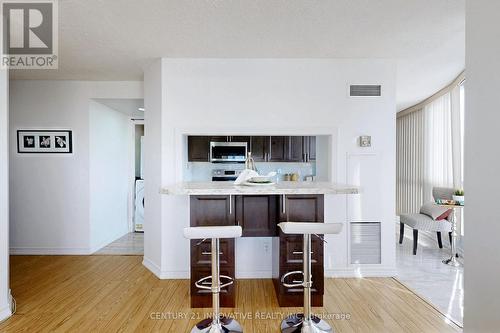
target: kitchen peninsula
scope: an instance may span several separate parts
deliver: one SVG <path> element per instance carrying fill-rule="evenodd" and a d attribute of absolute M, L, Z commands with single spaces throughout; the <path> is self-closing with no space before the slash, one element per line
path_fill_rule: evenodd
<path fill-rule="evenodd" d="M 274 185 L 260 186 L 235 185 L 231 182 L 186 182 L 180 183 L 171 187 L 166 187 L 161 189 L 161 194 L 182 195 L 243 195 L 266 194 L 273 195 L 296 194 L 358 194 L 358 189 L 357 187 L 329 182 L 303 181 L 304 182 L 292 181 L 281 181 Z"/>
<path fill-rule="evenodd" d="M 286 288 L 281 282 L 281 277 L 288 272 L 301 270 L 302 260 L 302 237 L 298 235 L 286 235 L 277 229 L 277 223 L 287 221 L 324 223 L 324 194 L 355 194 L 359 192 L 356 187 L 325 182 L 292 182 L 284 181 L 274 185 L 260 186 L 235 185 L 231 182 L 186 182 L 162 189 L 160 193 L 168 195 L 188 195 L 190 206 L 190 226 L 240 225 L 243 230 L 243 237 L 272 237 L 272 276 L 279 306 L 302 306 L 302 288 Z M 191 307 L 209 307 L 211 303 L 211 294 L 202 289 L 197 289 L 194 283 L 201 278 L 210 275 L 210 242 L 201 242 L 192 240 L 190 252 L 191 262 Z M 315 237 L 312 246 L 312 262 L 313 278 L 312 301 L 313 306 L 323 305 L 324 263 L 323 257 L 324 245 L 320 237 Z M 231 239 L 221 239 L 220 269 L 221 275 L 235 276 L 235 241 Z M 231 307 L 235 305 L 235 288 L 233 284 L 221 291 L 221 306 Z"/>

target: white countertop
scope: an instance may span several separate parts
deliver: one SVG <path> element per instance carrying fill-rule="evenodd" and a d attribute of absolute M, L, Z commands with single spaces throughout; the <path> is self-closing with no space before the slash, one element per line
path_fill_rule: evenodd
<path fill-rule="evenodd" d="M 234 185 L 233 182 L 188 182 L 180 183 L 170 187 L 161 188 L 161 194 L 174 195 L 257 195 L 262 194 L 269 195 L 278 194 L 276 195 L 289 194 L 358 194 L 358 188 L 354 186 L 345 185 L 328 182 L 301 182 L 283 181 L 274 185 L 256 186 L 238 185 Z"/>

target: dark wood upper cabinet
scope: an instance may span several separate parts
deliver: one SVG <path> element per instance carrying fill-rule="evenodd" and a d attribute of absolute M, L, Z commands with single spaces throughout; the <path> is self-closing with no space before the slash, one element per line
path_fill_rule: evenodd
<path fill-rule="evenodd" d="M 247 147 L 249 150 L 250 142 L 250 136 L 230 136 L 229 139 L 230 142 L 243 142 L 247 143 Z"/>
<path fill-rule="evenodd" d="M 305 154 L 306 148 L 304 144 L 305 140 L 305 137 L 299 136 L 291 136 L 289 138 L 288 151 L 289 149 L 288 156 L 288 160 L 292 162 L 301 162 L 305 161 L 305 160 L 306 155 Z"/>
<path fill-rule="evenodd" d="M 278 196 L 272 195 L 258 195 L 254 196 L 236 196 L 236 223 L 243 227 L 243 237 L 268 237 L 277 236 L 276 232 L 278 213 Z"/>
<path fill-rule="evenodd" d="M 252 154 L 254 161 L 259 162 L 307 162 L 316 160 L 316 136 L 188 136 L 188 161 L 193 162 L 206 162 L 210 160 L 210 142 L 246 142 L 248 149 Z"/>
<path fill-rule="evenodd" d="M 307 156 L 307 161 L 315 161 L 316 159 L 316 136 L 310 136 L 308 137 L 304 137 L 305 141 L 306 150 Z"/>
<path fill-rule="evenodd" d="M 190 220 L 191 226 L 212 226 L 235 225 L 234 196 L 216 195 L 205 196 L 201 195 L 199 196 L 190 196 Z"/>
<path fill-rule="evenodd" d="M 227 136 L 213 136 L 209 137 L 209 143 L 212 142 L 227 142 L 229 141 L 229 137 Z"/>
<path fill-rule="evenodd" d="M 289 137 L 283 136 L 272 136 L 270 139 L 270 150 L 268 153 L 268 162 L 285 162 L 288 160 L 289 144 Z"/>
<path fill-rule="evenodd" d="M 188 161 L 205 162 L 209 162 L 209 141 L 210 141 L 208 136 L 188 136 Z"/>
<path fill-rule="evenodd" d="M 263 162 L 267 161 L 267 154 L 269 150 L 270 141 L 270 137 L 268 136 L 252 136 L 250 140 L 250 145 L 249 150 L 252 154 L 252 156 L 255 162 Z"/>

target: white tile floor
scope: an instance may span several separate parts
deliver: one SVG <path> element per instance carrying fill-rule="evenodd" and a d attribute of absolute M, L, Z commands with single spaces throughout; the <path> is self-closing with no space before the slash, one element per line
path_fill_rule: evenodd
<path fill-rule="evenodd" d="M 451 320 L 461 327 L 463 326 L 463 299 L 464 295 L 463 282 L 463 268 L 457 268 L 445 265 L 441 261 L 450 256 L 448 235 L 443 234 L 443 249 L 439 249 L 437 242 L 437 237 L 435 233 L 427 233 L 419 232 L 419 241 L 417 255 L 412 255 L 413 237 L 411 228 L 406 227 L 405 232 L 405 238 L 402 245 L 396 243 L 397 271 L 397 279 L 421 297 L 426 300 Z M 396 230 L 396 241 L 399 241 L 399 223 L 397 223 Z"/>

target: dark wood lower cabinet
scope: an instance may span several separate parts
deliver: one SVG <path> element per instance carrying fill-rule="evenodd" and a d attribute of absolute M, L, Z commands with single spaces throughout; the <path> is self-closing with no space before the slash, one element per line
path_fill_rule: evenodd
<path fill-rule="evenodd" d="M 286 288 L 281 283 L 281 277 L 288 272 L 302 270 L 302 247 L 303 237 L 299 235 L 286 235 L 278 230 L 277 223 L 284 221 L 305 222 L 323 222 L 323 195 L 291 195 L 217 196 L 207 195 L 205 196 L 191 196 L 190 203 L 191 226 L 241 225 L 243 229 L 243 237 L 273 237 L 273 245 L 272 258 L 273 281 L 279 305 L 299 307 L 303 305 L 303 297 L 302 288 Z M 211 243 L 208 239 L 204 242 L 191 240 L 191 307 L 211 307 L 212 299 L 210 291 L 198 289 L 194 284 L 198 279 L 211 275 Z M 313 236 L 312 243 L 312 271 L 313 277 L 312 306 L 322 306 L 324 289 L 323 242 Z M 235 252 L 233 239 L 221 239 L 220 244 L 220 271 L 222 275 L 235 277 Z M 235 307 L 235 284 L 224 289 L 221 294 L 221 307 Z"/>
<path fill-rule="evenodd" d="M 235 213 L 234 209 L 235 202 L 235 196 L 217 195 L 212 195 L 206 196 L 190 196 L 190 222 L 191 226 L 214 226 L 235 225 Z M 200 279 L 211 275 L 211 240 L 207 238 L 204 242 L 200 243 L 201 240 L 191 240 L 191 307 L 195 308 L 200 307 L 211 307 L 212 301 L 212 296 L 209 290 L 200 289 L 195 286 L 195 282 Z M 234 277 L 235 266 L 234 251 L 234 239 L 220 239 L 220 274 Z M 234 284 L 221 291 L 220 304 L 225 307 L 234 307 L 235 299 Z"/>
<path fill-rule="evenodd" d="M 302 288 L 294 288 L 292 289 L 284 287 L 281 282 L 281 277 L 288 272 L 298 270 L 302 271 L 303 259 L 303 236 L 299 235 L 285 235 L 280 230 L 279 237 L 278 246 L 274 246 L 273 251 L 273 282 L 280 306 L 286 307 L 290 306 L 299 307 L 303 305 L 303 297 Z M 280 198 L 280 221 L 320 223 L 324 221 L 324 195 L 288 195 Z M 324 248 L 324 244 L 319 238 L 312 236 L 311 254 L 312 274 L 313 278 L 312 297 L 312 306 L 323 306 L 324 264 L 323 258 Z"/>
<path fill-rule="evenodd" d="M 277 225 L 279 197 L 274 195 L 248 195 L 243 196 L 237 196 L 235 201 L 236 207 L 236 224 L 242 226 L 243 232 L 243 237 L 269 237 L 276 236 L 276 231 Z"/>

